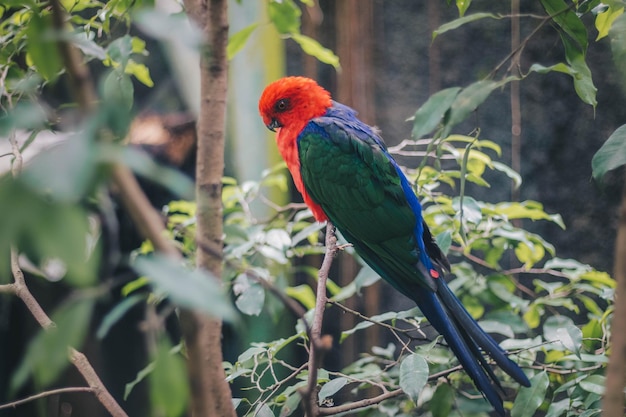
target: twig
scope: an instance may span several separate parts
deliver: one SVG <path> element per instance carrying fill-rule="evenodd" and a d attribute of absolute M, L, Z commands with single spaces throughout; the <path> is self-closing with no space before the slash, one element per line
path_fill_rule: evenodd
<path fill-rule="evenodd" d="M 319 408 L 319 415 L 322 416 L 339 414 L 339 413 L 351 411 L 367 407 L 377 404 L 388 399 L 396 397 L 404 394 L 401 388 L 396 390 L 385 392 L 375 397 L 365 399 L 343 404 L 339 406 Z M 428 377 L 428 381 L 433 381 L 443 377 L 445 377 L 452 373 L 464 369 L 460 364 L 452 368 L 433 374 Z"/>
<path fill-rule="evenodd" d="M 318 416 L 320 410 L 317 403 L 317 386 L 318 366 L 323 352 L 329 348 L 323 344 L 321 337 L 321 330 L 324 311 L 327 300 L 326 288 L 326 284 L 332 264 L 334 258 L 338 250 L 337 245 L 337 238 L 335 232 L 335 227 L 329 222 L 326 228 L 326 236 L 325 240 L 326 252 L 322 264 L 318 273 L 318 279 L 315 305 L 313 319 L 311 324 L 309 356 L 308 365 L 309 374 L 306 389 L 300 391 L 303 401 L 306 416 L 310 417 L 314 417 Z"/>
<path fill-rule="evenodd" d="M 0 410 L 5 409 L 11 408 L 15 408 L 20 405 L 39 399 L 44 398 L 48 396 L 57 395 L 67 393 L 78 393 L 83 392 L 92 393 L 93 389 L 90 387 L 66 387 L 42 392 L 25 398 L 8 403 L 0 405 Z"/>

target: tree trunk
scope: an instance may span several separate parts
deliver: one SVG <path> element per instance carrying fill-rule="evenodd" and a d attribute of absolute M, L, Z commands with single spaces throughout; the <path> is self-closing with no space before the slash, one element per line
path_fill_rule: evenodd
<path fill-rule="evenodd" d="M 208 244 L 222 252 L 222 218 L 221 185 L 224 167 L 225 122 L 228 62 L 226 56 L 228 36 L 227 0 L 186 0 L 185 4 L 188 14 L 204 31 L 205 45 L 201 60 L 200 110 L 197 125 L 198 139 L 196 179 L 197 223 L 197 240 Z M 192 394 L 192 415 L 196 417 L 221 417 L 236 416 L 231 400 L 231 394 L 222 364 L 223 358 L 221 343 L 222 322 L 218 319 L 207 317 L 196 312 L 186 311 L 180 315 L 188 354 L 188 370 Z M 196 255 L 197 267 L 211 272 L 217 279 L 221 279 L 223 261 L 220 257 L 199 248 Z"/>
<path fill-rule="evenodd" d="M 626 182 L 622 194 L 618 228 L 615 246 L 614 274 L 617 284 L 615 292 L 613 317 L 611 327 L 611 351 L 606 374 L 606 388 L 603 400 L 603 407 L 602 417 L 623 417 L 625 413 L 625 407 L 624 387 L 626 383 Z"/>

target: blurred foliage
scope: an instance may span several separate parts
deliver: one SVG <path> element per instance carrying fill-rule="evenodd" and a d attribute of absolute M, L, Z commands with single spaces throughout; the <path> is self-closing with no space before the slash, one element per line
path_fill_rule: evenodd
<path fill-rule="evenodd" d="M 128 34 L 134 21 L 142 32 L 161 39 L 176 39 L 192 49 L 201 44 L 195 29 L 179 29 L 182 15 L 165 15 L 152 9 L 152 2 L 132 0 L 62 0 L 68 18 L 61 34 L 54 28 L 49 2 L 8 0 L 0 6 L 0 132 L 21 152 L 36 143 L 39 131 L 61 129 L 65 114 L 75 106 L 70 101 L 52 105 L 42 101 L 42 93 L 67 75 L 56 45 L 59 38 L 79 48 L 84 61 L 103 70 L 105 74 L 98 82 L 100 99 L 97 110 L 72 127 L 74 135 L 52 150 L 42 153 L 20 171 L 16 150 L 9 155 L 18 173 L 0 178 L 0 253 L 7 254 L 11 244 L 27 254 L 38 267 L 54 259 L 63 266 L 60 278 L 76 291 L 51 314 L 57 328 L 34 337 L 11 380 L 15 392 L 31 378 L 40 390 L 54 383 L 67 364 L 67 346 L 81 347 L 96 302 L 110 287 L 97 281 L 101 250 L 99 231 L 89 206 L 105 212 L 109 202 L 106 190 L 111 163 L 121 163 L 182 197 L 165 208 L 170 236 L 187 257 L 179 263 L 153 254 L 149 242 L 135 252 L 132 266 L 143 276 L 124 285 L 123 299 L 101 322 L 97 333 L 101 339 L 132 307 L 143 303 L 162 322 L 180 306 L 196 308 L 241 326 L 240 313 L 275 320 L 287 311 L 279 293 L 293 298 L 310 311 L 316 300 L 311 286 L 291 284 L 295 260 L 307 255 L 324 253 L 319 224 L 313 222 L 310 211 L 300 205 L 277 206 L 266 198 L 269 188 L 288 189 L 283 164 L 266 172 L 260 180 L 241 183 L 225 177 L 223 189 L 225 248 L 224 290 L 191 266 L 196 248 L 194 204 L 184 200 L 192 190 L 188 179 L 122 144 L 134 110 L 133 80 L 150 87 L 154 84 L 142 59 L 148 52 L 142 38 Z M 489 188 L 485 173 L 495 170 L 520 185 L 520 175 L 498 160 L 501 148 L 493 142 L 475 135 L 454 134 L 452 130 L 499 88 L 534 73 L 560 72 L 572 77 L 574 88 L 582 101 L 596 107 L 596 90 L 586 60 L 589 33 L 583 19 L 592 16 L 598 40 L 608 35 L 617 64 L 625 59 L 623 2 L 541 0 L 547 14 L 539 18 L 537 25 L 552 24 L 563 43 L 563 62 L 550 65 L 535 62 L 526 73 L 487 78 L 464 87 L 453 87 L 434 94 L 413 116 L 413 138 L 390 150 L 395 154 L 422 157 L 422 165 L 407 172 L 424 204 L 424 217 L 453 262 L 451 287 L 485 329 L 496 334 L 531 378 L 532 387 L 519 389 L 515 401 L 505 403 L 515 417 L 530 416 L 539 410 L 550 416 L 589 416 L 598 413 L 603 387 L 614 283 L 607 274 L 572 259 L 560 259 L 551 243 L 521 226 L 519 220 L 546 221 L 565 227 L 560 215 L 546 212 L 538 201 L 487 203 L 465 193 L 467 182 Z M 358 323 L 342 332 L 340 343 L 371 326 L 379 326 L 399 343 L 373 347 L 340 371 L 319 370 L 319 403 L 331 407 L 340 393 L 360 398 L 375 392 L 403 391 L 379 405 L 359 412 L 363 416 L 403 416 L 418 412 L 436 417 L 452 415 L 487 415 L 491 410 L 463 372 L 456 371 L 451 353 L 438 338 L 428 339 L 423 332 L 428 327 L 418 309 L 384 312 L 369 318 L 347 308 L 346 301 L 379 278 L 365 266 L 344 288 L 329 280 L 330 303 L 356 317 Z M 224 364 L 229 380 L 244 388 L 247 397 L 233 399 L 241 415 L 290 416 L 300 405 L 299 389 L 306 384 L 306 361 L 299 362 L 284 352 L 306 345 L 305 314 L 288 337 L 253 343 L 239 354 L 236 362 Z M 163 416 L 179 416 L 186 410 L 189 393 L 184 364 L 184 346 L 170 342 L 163 329 L 156 329 L 150 351 L 152 362 L 127 385 L 127 396 L 137 384 L 149 381 L 152 407 Z M 296 41 L 305 52 L 339 69 L 336 55 L 300 32 L 301 6 L 292 0 L 267 0 L 269 21 L 283 37 Z M 594 159 L 594 178 L 625 163 L 623 132 L 620 127 Z M 456 0 L 460 18 L 441 26 L 433 34 L 439 36 L 464 25 L 508 17 L 483 12 L 471 13 L 471 0 Z M 228 55 L 234 57 L 261 22 L 232 35 Z M 270 217 L 258 218 L 252 205 L 263 203 L 274 210 Z M 4 254 L 0 259 L 0 282 L 11 281 Z M 496 369 L 508 394 L 519 388 Z M 314 282 L 315 268 L 297 268 Z M 26 139 L 18 143 L 16 133 L 26 131 Z"/>

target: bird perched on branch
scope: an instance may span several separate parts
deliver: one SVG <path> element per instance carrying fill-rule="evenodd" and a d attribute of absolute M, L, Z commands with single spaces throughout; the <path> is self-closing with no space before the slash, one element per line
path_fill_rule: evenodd
<path fill-rule="evenodd" d="M 530 386 L 530 382 L 518 365 L 511 361 L 503 350 L 476 322 L 449 288 L 443 276 L 450 267 L 447 259 L 435 242 L 422 216 L 421 205 L 410 184 L 375 130 L 358 119 L 354 110 L 332 100 L 330 94 L 313 80 L 305 77 L 285 77 L 268 85 L 260 98 L 259 109 L 265 125 L 277 133 L 276 139 L 279 151 L 286 162 L 295 184 L 318 222 L 331 221 L 356 251 L 378 274 L 399 291 L 413 300 L 436 330 L 441 334 L 477 387 L 500 415 L 504 414 L 503 403 L 498 391 L 500 384 L 484 355 L 488 354 L 496 364 L 521 385 Z"/>

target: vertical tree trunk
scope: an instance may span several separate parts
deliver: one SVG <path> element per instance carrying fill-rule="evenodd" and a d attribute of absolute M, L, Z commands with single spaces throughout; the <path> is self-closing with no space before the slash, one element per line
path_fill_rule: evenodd
<path fill-rule="evenodd" d="M 620 209 L 619 222 L 615 246 L 614 271 L 614 277 L 617 283 L 613 316 L 611 328 L 611 351 L 606 374 L 606 388 L 603 400 L 603 407 L 602 417 L 624 417 L 625 413 L 625 404 L 624 387 L 626 383 L 626 182 L 622 194 L 622 201 Z"/>
<path fill-rule="evenodd" d="M 228 37 L 227 0 L 187 0 L 185 4 L 188 14 L 202 28 L 206 43 L 201 60 L 201 97 L 200 110 L 197 124 L 198 138 L 196 177 L 197 225 L 197 239 L 221 250 L 223 229 L 222 218 L 221 185 L 224 163 L 225 122 L 228 62 L 226 56 Z M 236 416 L 231 400 L 231 394 L 222 365 L 223 356 L 221 347 L 222 325 L 220 320 L 207 317 L 196 312 L 184 311 L 181 317 L 188 355 L 188 369 L 192 393 L 192 415 L 196 417 L 221 417 Z M 198 248 L 197 253 L 197 266 L 211 272 L 219 280 L 222 272 L 222 258 Z"/>

